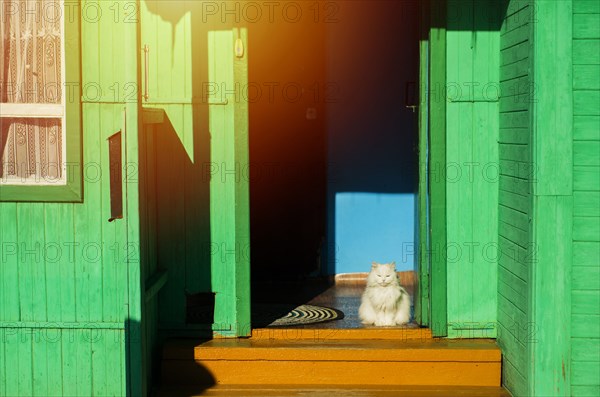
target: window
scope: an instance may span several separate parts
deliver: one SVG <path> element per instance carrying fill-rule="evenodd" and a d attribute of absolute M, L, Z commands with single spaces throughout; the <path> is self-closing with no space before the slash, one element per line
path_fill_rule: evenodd
<path fill-rule="evenodd" d="M 80 81 L 78 66 L 79 49 L 78 30 L 78 18 L 69 17 L 70 22 L 65 24 L 65 0 L 3 0 L 1 7 L 2 22 L 0 32 L 0 201 L 77 201 L 81 198 L 80 145 L 80 95 L 69 95 L 69 104 L 66 97 L 67 89 Z M 69 57 L 76 57 L 75 62 L 68 62 L 64 47 L 69 38 Z"/>

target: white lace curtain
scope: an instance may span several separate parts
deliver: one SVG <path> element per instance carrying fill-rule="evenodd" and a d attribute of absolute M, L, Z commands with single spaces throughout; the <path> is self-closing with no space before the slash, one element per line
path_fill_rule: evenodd
<path fill-rule="evenodd" d="M 36 104 L 62 104 L 62 12 L 59 0 L 0 0 L 1 13 L 0 48 L 0 183 L 10 183 L 16 181 L 50 182 L 61 178 L 63 157 L 62 116 L 41 118 L 36 116 Z M 29 110 L 25 111 L 26 107 L 17 104 L 27 105 Z"/>

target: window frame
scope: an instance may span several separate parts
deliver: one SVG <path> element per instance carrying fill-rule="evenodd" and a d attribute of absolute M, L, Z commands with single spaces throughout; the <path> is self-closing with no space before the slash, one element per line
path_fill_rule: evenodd
<path fill-rule="evenodd" d="M 0 202 L 83 202 L 82 163 L 82 128 L 81 83 L 81 53 L 80 28 L 81 24 L 79 12 L 73 10 L 79 10 L 79 0 L 66 0 L 62 2 L 63 22 L 63 28 L 64 80 L 63 84 L 64 112 L 63 126 L 64 142 L 64 159 L 66 166 L 63 170 L 66 183 L 56 184 L 0 184 Z"/>

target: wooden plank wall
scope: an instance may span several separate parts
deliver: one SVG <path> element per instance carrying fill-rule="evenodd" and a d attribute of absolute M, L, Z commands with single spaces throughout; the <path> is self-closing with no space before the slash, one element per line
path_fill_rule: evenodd
<path fill-rule="evenodd" d="M 83 1 L 89 13 L 82 21 L 81 33 L 82 51 L 82 82 L 68 82 L 83 85 L 83 134 L 84 196 L 83 203 L 0 203 L 0 374 L 0 395 L 15 396 L 92 396 L 125 395 L 131 383 L 127 378 L 125 337 L 128 312 L 128 266 L 138 266 L 138 241 L 130 240 L 135 233 L 128 235 L 126 220 L 132 211 L 137 213 L 137 200 L 125 206 L 124 219 L 109 223 L 110 211 L 108 137 L 122 128 L 125 96 L 127 48 L 122 40 L 136 25 L 125 22 L 122 8 L 117 24 L 111 7 L 122 3 Z M 124 177 L 130 178 L 135 190 L 136 169 L 132 168 Z M 128 150 L 123 150 L 132 162 L 137 161 Z M 74 17 L 82 10 L 75 8 Z M 80 98 L 67 98 L 76 101 Z"/>
<path fill-rule="evenodd" d="M 496 265 L 498 230 L 498 139 L 499 49 L 500 41 L 498 7 L 494 1 L 449 0 L 448 4 L 446 101 L 447 105 L 446 128 L 446 167 L 438 167 L 438 171 L 444 171 L 446 186 L 447 230 L 447 244 L 441 255 L 445 255 L 447 267 L 448 337 L 496 337 L 495 325 L 497 302 L 496 286 L 497 282 Z"/>
<path fill-rule="evenodd" d="M 573 94 L 574 108 L 573 151 L 573 195 L 574 199 L 573 218 L 573 246 L 571 340 L 571 392 L 573 396 L 600 396 L 600 213 L 600 3 L 593 0 L 573 0 Z"/>
<path fill-rule="evenodd" d="M 505 386 L 516 395 L 528 395 L 528 347 L 532 333 L 529 322 L 530 311 L 529 294 L 530 282 L 529 277 L 533 254 L 531 238 L 532 233 L 529 221 L 532 215 L 532 200 L 531 129 L 530 125 L 533 81 L 530 75 L 531 29 L 534 8 L 530 0 L 509 0 L 501 29 L 500 42 L 500 85 L 501 91 L 499 121 L 499 156 L 500 172 L 498 218 L 498 242 L 501 254 L 498 261 L 498 342 L 503 351 L 502 377 Z"/>

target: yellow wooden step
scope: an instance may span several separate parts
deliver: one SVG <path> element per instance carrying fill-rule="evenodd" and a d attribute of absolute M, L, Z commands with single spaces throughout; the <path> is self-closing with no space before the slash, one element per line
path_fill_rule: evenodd
<path fill-rule="evenodd" d="M 474 386 L 500 387 L 500 374 L 501 356 L 500 351 L 493 340 L 450 340 L 446 339 L 412 340 L 284 340 L 251 338 L 247 339 L 225 339 L 213 340 L 191 346 L 193 341 L 174 341 L 166 345 L 163 356 L 163 379 L 168 382 L 200 381 L 224 385 L 241 384 L 270 385 L 290 384 L 295 385 L 351 385 Z"/>
<path fill-rule="evenodd" d="M 354 386 L 328 386 L 310 385 L 306 386 L 286 385 L 269 386 L 259 385 L 219 385 L 207 388 L 201 387 L 183 387 L 175 385 L 169 385 L 160 389 L 157 394 L 158 397 L 193 397 L 197 396 L 232 397 L 304 397 L 308 396 L 315 397 L 347 397 L 351 396 L 370 397 L 511 397 L 507 390 L 501 387 L 465 387 L 444 386 L 430 387 L 416 386 L 410 387 L 388 386 L 368 386 L 364 385 Z"/>

